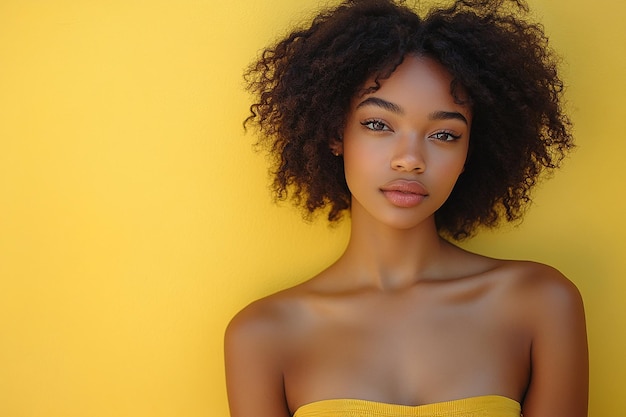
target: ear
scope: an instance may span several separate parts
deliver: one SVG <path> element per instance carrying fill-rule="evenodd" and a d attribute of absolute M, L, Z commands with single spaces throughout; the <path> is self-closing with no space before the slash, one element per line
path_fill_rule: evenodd
<path fill-rule="evenodd" d="M 343 155 L 343 143 L 341 139 L 341 138 L 337 139 L 331 139 L 329 145 L 329 147 L 334 156 L 338 156 Z"/>

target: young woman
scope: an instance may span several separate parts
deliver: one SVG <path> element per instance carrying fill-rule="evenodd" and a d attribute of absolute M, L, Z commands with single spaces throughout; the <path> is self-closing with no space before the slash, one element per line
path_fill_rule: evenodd
<path fill-rule="evenodd" d="M 560 106 L 562 85 L 541 28 L 522 19 L 526 6 L 518 1 L 463 0 L 420 17 L 407 7 L 389 0 L 352 0 L 320 14 L 308 28 L 295 31 L 267 51 L 247 73 L 250 88 L 259 97 L 247 122 L 256 124 L 276 161 L 274 187 L 279 199 L 291 195 L 310 214 L 326 208 L 330 222 L 349 212 L 352 233 L 345 253 L 322 273 L 301 284 L 250 304 L 232 320 L 226 334 L 227 384 L 232 417 L 436 416 L 581 417 L 587 415 L 588 360 L 583 307 L 577 288 L 558 271 L 537 263 L 494 259 L 467 252 L 450 243 L 470 236 L 480 227 L 493 227 L 501 220 L 518 219 L 541 172 L 555 168 L 572 145 L 569 123 Z"/>

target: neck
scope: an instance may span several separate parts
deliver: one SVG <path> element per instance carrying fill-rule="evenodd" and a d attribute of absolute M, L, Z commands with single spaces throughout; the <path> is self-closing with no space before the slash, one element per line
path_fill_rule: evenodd
<path fill-rule="evenodd" d="M 346 250 L 341 260 L 350 270 L 355 273 L 354 277 L 364 284 L 385 290 L 407 288 L 421 280 L 431 279 L 435 278 L 440 267 L 443 253 L 450 245 L 440 238 L 437 232 L 433 217 L 429 217 L 417 225 L 409 229 L 395 228 L 374 220 L 367 214 L 358 209 L 352 211 L 351 236 Z"/>

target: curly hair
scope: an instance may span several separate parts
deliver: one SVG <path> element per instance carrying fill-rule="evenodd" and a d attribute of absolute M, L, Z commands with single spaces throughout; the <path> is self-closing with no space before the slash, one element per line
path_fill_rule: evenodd
<path fill-rule="evenodd" d="M 365 82 L 373 77 L 377 85 L 391 74 L 407 55 L 425 56 L 436 60 L 448 70 L 454 79 L 451 88 L 452 95 L 459 86 L 468 94 L 473 116 L 470 145 L 466 166 L 447 201 L 435 214 L 439 234 L 458 240 L 472 236 L 479 226 L 494 227 L 503 219 L 510 221 L 519 220 L 530 200 L 530 192 L 543 173 L 555 169 L 573 146 L 570 122 L 560 105 L 564 86 L 557 73 L 558 60 L 548 47 L 548 40 L 541 26 L 523 19 L 529 8 L 522 0 L 458 0 L 448 7 L 435 8 L 422 17 L 401 2 L 390 0 L 347 0 L 335 8 L 321 12 L 307 28 L 296 30 L 265 51 L 244 73 L 248 89 L 258 97 L 243 125 L 255 124 L 261 135 L 257 145 L 264 146 L 273 158 L 273 189 L 277 199 L 291 198 L 304 209 L 307 216 L 328 206 L 328 221 L 337 221 L 350 206 L 351 195 L 346 183 L 342 158 L 333 157 L 329 149 L 330 141 L 340 138 L 352 98 L 363 93 Z"/>

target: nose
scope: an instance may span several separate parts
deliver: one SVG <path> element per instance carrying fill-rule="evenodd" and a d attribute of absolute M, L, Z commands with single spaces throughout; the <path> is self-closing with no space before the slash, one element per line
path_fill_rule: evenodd
<path fill-rule="evenodd" d="M 426 167 L 422 146 L 417 136 L 418 135 L 405 135 L 399 139 L 394 149 L 394 152 L 391 161 L 391 167 L 395 170 L 407 172 L 423 172 Z"/>

